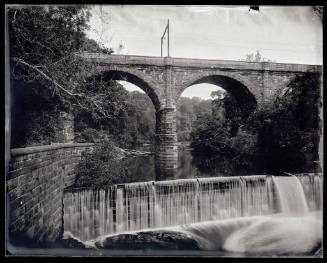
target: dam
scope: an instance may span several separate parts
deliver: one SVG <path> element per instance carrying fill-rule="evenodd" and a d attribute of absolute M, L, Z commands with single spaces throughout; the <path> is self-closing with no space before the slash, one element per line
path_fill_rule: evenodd
<path fill-rule="evenodd" d="M 64 196 L 64 232 L 68 231 L 83 241 L 94 239 L 100 236 L 142 230 L 176 226 L 201 222 L 216 221 L 235 218 L 270 215 L 281 213 L 302 216 L 311 211 L 322 211 L 323 179 L 322 174 L 298 174 L 289 176 L 260 175 L 225 177 L 210 177 L 204 178 L 141 182 L 114 186 L 104 190 L 82 190 L 66 192 Z"/>

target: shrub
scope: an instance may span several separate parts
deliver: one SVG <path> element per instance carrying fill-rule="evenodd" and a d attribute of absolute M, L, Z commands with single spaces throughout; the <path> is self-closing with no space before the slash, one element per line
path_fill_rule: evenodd
<path fill-rule="evenodd" d="M 85 154 L 76 168 L 76 179 L 73 187 L 89 187 L 94 189 L 105 188 L 112 185 L 124 182 L 125 175 L 120 159 L 122 155 L 112 142 L 110 140 L 106 140 L 97 144 L 93 152 Z"/>

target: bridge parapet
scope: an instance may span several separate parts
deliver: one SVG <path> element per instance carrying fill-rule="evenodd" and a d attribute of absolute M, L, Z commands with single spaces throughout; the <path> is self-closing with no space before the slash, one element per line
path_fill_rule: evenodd
<path fill-rule="evenodd" d="M 187 58 L 167 57 L 144 56 L 128 55 L 113 55 L 94 53 L 89 53 L 87 52 L 77 55 L 89 61 L 95 61 L 103 63 L 117 64 L 126 65 L 143 65 L 164 66 L 169 65 L 177 67 L 206 68 L 212 69 L 213 68 L 217 68 L 239 70 L 256 70 L 279 71 L 302 72 L 312 71 L 313 72 L 322 72 L 322 65 L 296 64 L 285 63 L 263 62 L 251 62 L 231 60 L 200 59 Z"/>

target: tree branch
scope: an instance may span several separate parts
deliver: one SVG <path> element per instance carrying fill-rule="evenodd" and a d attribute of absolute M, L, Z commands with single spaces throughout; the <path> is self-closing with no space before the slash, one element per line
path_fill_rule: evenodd
<path fill-rule="evenodd" d="M 14 61 L 18 63 L 28 67 L 36 71 L 42 75 L 44 77 L 51 82 L 56 86 L 62 90 L 69 95 L 75 97 L 83 97 L 83 94 L 80 94 L 72 93 L 66 89 L 54 80 L 47 75 L 42 71 L 35 66 L 30 64 L 26 62 L 21 59 L 17 58 L 13 58 L 13 62 Z"/>

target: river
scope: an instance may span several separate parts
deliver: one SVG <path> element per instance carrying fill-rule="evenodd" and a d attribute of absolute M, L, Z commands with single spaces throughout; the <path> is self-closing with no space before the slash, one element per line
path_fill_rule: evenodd
<path fill-rule="evenodd" d="M 202 158 L 198 157 L 196 158 L 192 156 L 191 149 L 186 142 L 182 144 L 179 144 L 178 151 L 178 167 L 177 172 L 174 177 L 164 178 L 167 180 L 177 179 L 192 178 L 204 177 L 221 176 L 229 176 L 235 173 L 235 168 L 230 166 L 232 165 L 228 161 L 221 162 L 219 167 L 212 165 L 212 161 Z M 134 155 L 128 156 L 122 160 L 123 164 L 128 175 L 126 179 L 125 183 L 135 182 L 154 181 L 156 180 L 155 167 L 155 158 L 154 154 L 150 154 L 146 155 Z M 154 152 L 150 145 L 145 146 L 137 148 L 137 150 Z"/>
<path fill-rule="evenodd" d="M 210 162 L 199 164 L 199 159 L 195 161 L 188 146 L 182 143 L 179 148 L 178 171 L 174 178 L 168 178 L 164 181 L 156 181 L 154 155 L 130 155 L 122 160 L 128 175 L 124 186 L 115 186 L 109 189 L 66 192 L 64 199 L 64 238 L 78 240 L 86 246 L 94 249 L 102 255 L 109 255 L 119 249 L 137 249 L 141 255 L 145 249 L 172 251 L 180 251 L 186 255 L 207 252 L 217 256 L 275 256 L 279 255 L 296 256 L 307 255 L 320 246 L 322 239 L 322 192 L 323 178 L 321 174 L 299 174 L 295 176 L 279 176 L 263 175 L 241 176 L 237 175 L 229 176 L 231 171 L 236 172 L 227 165 L 210 169 Z M 137 150 L 150 151 L 149 147 Z"/>

